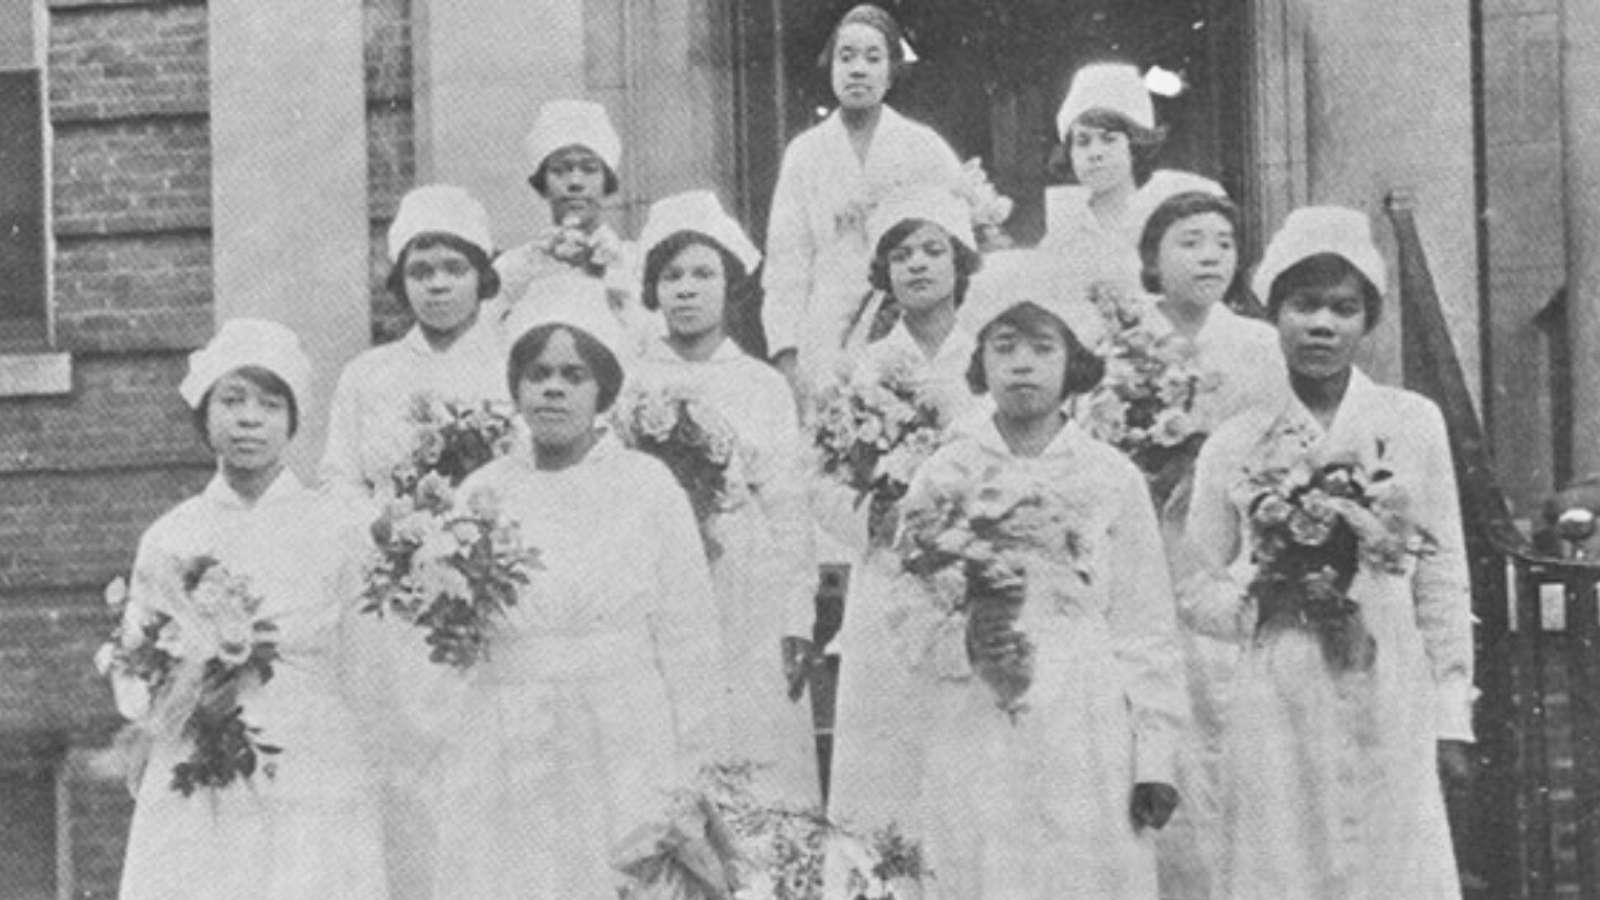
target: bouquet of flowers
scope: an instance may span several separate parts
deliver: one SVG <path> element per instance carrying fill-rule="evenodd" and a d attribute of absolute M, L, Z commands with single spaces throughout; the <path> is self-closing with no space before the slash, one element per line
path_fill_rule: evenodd
<path fill-rule="evenodd" d="M 553 258 L 596 278 L 603 277 L 607 269 L 619 262 L 622 257 L 622 243 L 616 232 L 603 224 L 590 231 L 583 230 L 577 216 L 568 216 L 560 224 L 546 230 L 535 242 L 537 247 Z"/>
<path fill-rule="evenodd" d="M 887 900 L 896 897 L 891 886 L 925 878 L 920 846 L 890 827 L 866 839 L 830 821 L 820 809 L 758 801 L 751 789 L 755 766 L 745 761 L 707 766 L 696 788 L 675 795 L 666 822 L 647 825 L 635 831 L 614 853 L 614 866 L 633 881 L 624 896 L 631 900 L 697 900 L 715 898 L 746 900 L 821 900 L 825 858 L 830 845 L 849 855 L 853 870 L 849 896 Z"/>
<path fill-rule="evenodd" d="M 1081 535 L 1066 507 L 1041 485 L 990 472 L 968 492 L 940 497 L 933 505 L 907 510 L 899 548 L 904 570 L 929 582 L 940 613 L 964 617 L 968 654 L 978 675 L 995 693 L 998 706 L 1016 721 L 1027 705 L 1022 701 L 1033 680 L 1034 648 L 1028 636 L 1016 626 L 1025 603 L 1029 559 L 1040 553 L 1080 559 L 1084 550 Z M 1088 572 L 1077 566 L 1072 576 L 1087 584 Z"/>
<path fill-rule="evenodd" d="M 908 352 L 879 356 L 875 365 L 862 365 L 839 377 L 819 393 L 811 428 L 813 444 L 819 454 L 819 466 L 822 474 L 856 492 L 856 504 L 872 501 L 870 533 L 876 543 L 885 544 L 895 528 L 888 514 L 907 491 L 913 473 L 944 442 L 951 404 L 928 389 L 921 361 Z"/>
<path fill-rule="evenodd" d="M 1159 333 L 1148 320 L 1154 311 L 1103 282 L 1091 288 L 1091 298 L 1110 326 L 1105 348 L 1106 371 L 1104 379 L 1088 400 L 1086 424 L 1091 434 L 1125 452 L 1145 474 L 1159 509 L 1164 506 L 1176 487 L 1185 479 L 1212 425 L 1195 414 L 1195 401 L 1200 394 L 1218 389 L 1220 376 L 1199 367 L 1194 342 L 1174 333 Z"/>
<path fill-rule="evenodd" d="M 981 157 L 974 157 L 967 160 L 962 166 L 957 192 L 969 205 L 974 233 L 979 245 L 973 249 L 985 252 L 1007 248 L 1012 243 L 1001 227 L 1013 213 L 1014 203 L 1010 198 L 999 193 L 984 170 Z"/>
<path fill-rule="evenodd" d="M 1347 593 L 1362 562 L 1380 572 L 1403 573 L 1409 558 L 1429 555 L 1437 547 L 1433 537 L 1409 518 L 1407 498 L 1381 461 L 1385 442 L 1379 440 L 1377 465 L 1370 470 L 1352 457 L 1317 463 L 1303 455 L 1292 465 L 1265 467 L 1252 472 L 1246 480 L 1252 556 L 1258 570 L 1247 591 L 1258 604 L 1258 628 L 1283 627 L 1309 629 L 1318 635 L 1326 662 L 1338 671 L 1369 671 L 1375 660 L 1375 643 L 1362 622 L 1360 607 Z"/>
<path fill-rule="evenodd" d="M 532 571 L 541 568 L 538 551 L 524 544 L 517 523 L 501 512 L 496 494 L 484 488 L 474 492 L 467 499 L 464 509 L 457 507 L 452 490 L 443 476 L 432 472 L 421 479 L 415 497 L 399 497 L 373 528 L 378 548 L 368 566 L 362 611 L 381 615 L 388 612 L 427 632 L 431 661 L 465 670 L 487 655 L 496 619 L 517 603 L 519 589 L 530 583 Z"/>
<path fill-rule="evenodd" d="M 445 478 L 451 486 L 458 486 L 470 473 L 493 459 L 511 452 L 514 438 L 514 412 L 509 404 L 488 400 L 472 405 L 445 400 L 427 392 L 413 396 L 407 418 L 413 429 L 412 449 L 407 459 L 395 467 L 392 476 L 395 492 L 401 496 L 414 496 L 420 481 L 431 472 Z"/>
<path fill-rule="evenodd" d="M 688 495 L 710 558 L 717 558 L 722 549 L 710 526 L 713 515 L 734 510 L 747 500 L 744 451 L 731 425 L 694 390 L 683 385 L 670 385 L 663 388 L 629 391 L 616 408 L 615 421 L 624 444 L 663 460 Z"/>
<path fill-rule="evenodd" d="M 188 797 L 198 788 L 224 788 L 238 779 L 250 779 L 259 767 L 269 778 L 274 774 L 271 763 L 261 764 L 260 757 L 278 754 L 282 748 L 259 741 L 259 729 L 245 721 L 239 699 L 244 687 L 270 682 L 278 655 L 275 624 L 258 616 L 263 599 L 252 591 L 247 579 L 230 571 L 212 556 L 175 560 L 161 576 L 141 584 L 137 598 L 120 577 L 107 586 L 106 602 L 121 615 L 121 622 L 95 656 L 101 675 L 139 683 L 143 690 L 117 687 L 120 710 L 134 720 L 134 726 L 147 738 L 176 733 L 193 743 L 189 756 L 173 768 L 171 787 Z"/>

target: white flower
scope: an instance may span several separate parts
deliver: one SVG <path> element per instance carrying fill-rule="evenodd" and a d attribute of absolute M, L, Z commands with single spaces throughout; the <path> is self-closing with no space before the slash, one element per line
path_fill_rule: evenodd
<path fill-rule="evenodd" d="M 155 648 L 175 658 L 186 658 L 207 659 L 214 655 L 214 646 L 208 642 L 200 635 L 192 635 L 175 619 L 166 623 L 157 634 Z"/>
<path fill-rule="evenodd" d="M 677 411 L 675 405 L 658 395 L 647 395 L 641 399 L 636 411 L 635 417 L 640 433 L 647 437 L 657 440 L 665 440 L 677 423 Z"/>
<path fill-rule="evenodd" d="M 446 562 L 430 558 L 418 561 L 413 572 L 413 579 L 419 591 L 426 597 L 453 597 L 466 598 L 471 596 L 471 588 L 465 576 L 457 569 Z"/>
<path fill-rule="evenodd" d="M 124 578 L 118 576 L 106 585 L 104 592 L 105 602 L 113 609 L 121 609 L 128 600 L 128 587 Z"/>
<path fill-rule="evenodd" d="M 94 655 L 94 664 L 97 672 L 103 677 L 108 676 L 116 662 L 117 646 L 107 641 L 99 647 Z"/>
<path fill-rule="evenodd" d="M 1150 430 L 1151 439 L 1159 446 L 1171 447 L 1180 444 L 1197 430 L 1194 418 L 1180 409 L 1170 408 L 1161 411 L 1157 416 Z"/>

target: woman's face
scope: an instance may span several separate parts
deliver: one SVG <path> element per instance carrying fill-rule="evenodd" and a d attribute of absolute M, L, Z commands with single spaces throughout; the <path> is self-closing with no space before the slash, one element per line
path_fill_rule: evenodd
<path fill-rule="evenodd" d="M 480 274 L 466 255 L 455 249 L 441 244 L 434 244 L 407 251 L 403 271 L 406 295 L 410 307 L 420 326 L 434 335 L 449 336 L 461 334 L 476 321 L 480 300 Z"/>
<path fill-rule="evenodd" d="M 926 311 L 942 302 L 953 301 L 956 284 L 956 259 L 952 238 L 941 226 L 926 222 L 888 251 L 887 258 L 890 284 L 894 297 L 910 311 Z"/>
<path fill-rule="evenodd" d="M 1234 277 L 1237 265 L 1234 228 L 1221 213 L 1205 212 L 1178 220 L 1165 231 L 1158 246 L 1157 265 L 1162 293 L 1170 302 L 1208 308 L 1222 299 Z"/>
<path fill-rule="evenodd" d="M 882 103 L 890 85 L 891 61 L 886 36 L 874 27 L 853 21 L 839 28 L 835 38 L 831 69 L 833 90 L 842 107 L 849 109 L 869 109 Z"/>
<path fill-rule="evenodd" d="M 1355 354 L 1366 332 L 1366 307 L 1361 286 L 1355 278 L 1346 278 L 1335 284 L 1310 286 L 1293 291 L 1283 301 L 1278 311 L 1277 324 L 1281 348 L 1290 371 L 1308 379 L 1323 380 L 1340 375 L 1352 366 Z"/>
<path fill-rule="evenodd" d="M 572 333 L 563 329 L 553 332 L 540 354 L 523 371 L 517 384 L 516 400 L 519 411 L 529 427 L 535 448 L 558 452 L 566 451 L 587 439 L 593 433 L 598 412 L 599 384 L 593 372 L 578 352 Z"/>
<path fill-rule="evenodd" d="M 553 152 L 545 161 L 545 195 L 551 207 L 553 222 L 562 225 L 572 224 L 585 230 L 592 229 L 598 222 L 605 191 L 605 165 L 599 156 L 587 147 L 580 145 L 572 145 Z"/>
<path fill-rule="evenodd" d="M 1033 419 L 1059 410 L 1063 400 L 1063 387 L 1068 360 L 1066 343 L 1058 331 L 1030 334 L 1007 323 L 992 329 L 985 339 L 982 348 L 986 381 L 1000 415 L 1014 419 Z"/>
<path fill-rule="evenodd" d="M 289 399 L 267 391 L 234 371 L 223 376 L 213 386 L 206 397 L 206 433 L 208 443 L 225 469 L 237 472 L 260 472 L 277 467 L 290 440 L 291 406 Z"/>
<path fill-rule="evenodd" d="M 669 330 L 674 335 L 684 337 L 698 337 L 723 326 L 727 286 L 721 253 L 702 243 L 692 243 L 680 250 L 661 270 L 656 285 L 656 295 Z"/>
<path fill-rule="evenodd" d="M 1128 135 L 1123 132 L 1074 123 L 1068 134 L 1070 156 L 1073 172 L 1078 180 L 1095 195 L 1121 187 L 1134 187 L 1132 151 Z"/>

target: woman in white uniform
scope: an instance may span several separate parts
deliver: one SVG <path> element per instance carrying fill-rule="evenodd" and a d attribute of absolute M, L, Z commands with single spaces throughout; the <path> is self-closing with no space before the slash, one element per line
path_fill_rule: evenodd
<path fill-rule="evenodd" d="M 641 295 L 645 309 L 663 317 L 665 336 L 647 343 L 634 383 L 645 390 L 680 386 L 699 396 L 733 428 L 743 453 L 744 502 L 736 509 L 716 514 L 711 526 L 723 551 L 710 563 L 718 604 L 728 723 L 727 757 L 757 763 L 756 788 L 763 794 L 807 807 L 821 802 L 811 705 L 790 697 L 784 660 L 807 658 L 813 631 L 815 568 L 797 414 L 788 384 L 773 367 L 744 353 L 727 334 L 727 323 L 748 276 L 761 261 L 758 251 L 709 190 L 672 195 L 653 203 L 640 242 L 645 261 Z"/>
<path fill-rule="evenodd" d="M 1097 315 L 1053 286 L 1019 279 L 1002 295 L 986 296 L 971 373 L 972 388 L 993 395 L 995 410 L 929 459 L 917 472 L 903 506 L 905 524 L 948 503 L 969 504 L 998 490 L 1041 499 L 1040 519 L 1051 521 L 1020 545 L 1022 605 L 1016 619 L 949 611 L 949 581 L 903 573 L 895 582 L 891 613 L 898 649 L 928 690 L 926 744 L 916 815 L 906 832 L 924 841 L 931 877 L 922 886 L 931 898 L 1155 898 L 1157 878 L 1150 831 L 1164 826 L 1179 798 L 1172 785 L 1172 750 L 1185 713 L 1172 593 L 1161 557 L 1160 537 L 1143 478 L 1129 460 L 1081 430 L 1062 408 L 1064 397 L 1093 388 L 1104 368 L 1078 336 L 1098 329 Z M 1020 710 L 1008 714 L 978 671 L 1014 650 L 1016 628 L 1031 645 L 1031 678 Z"/>
<path fill-rule="evenodd" d="M 876 6 L 864 4 L 849 10 L 835 29 L 822 58 L 840 106 L 825 119 L 794 139 L 786 149 L 773 197 L 767 237 L 763 316 L 769 354 L 803 394 L 833 374 L 850 317 L 868 290 L 868 222 L 875 206 L 894 191 L 912 184 L 956 185 L 961 166 L 952 148 L 931 128 L 905 118 L 883 101 L 904 58 L 900 29 L 892 17 Z"/>
<path fill-rule="evenodd" d="M 1055 120 L 1072 183 L 1045 190 L 1046 234 L 1038 246 L 1059 263 L 1085 273 L 1088 280 L 1112 280 L 1128 291 L 1136 291 L 1140 284 L 1138 242 L 1149 214 L 1165 198 L 1182 191 L 1195 190 L 1224 193 L 1214 181 L 1192 173 L 1155 168 L 1155 158 L 1166 136 L 1156 122 L 1153 103 L 1136 66 L 1123 63 L 1092 63 L 1077 71 Z"/>
<path fill-rule="evenodd" d="M 1145 314 L 1155 317 L 1156 332 L 1175 333 L 1192 342 L 1195 351 L 1194 366 L 1208 378 L 1215 376 L 1215 389 L 1199 393 L 1192 412 L 1208 434 L 1234 414 L 1285 396 L 1288 383 L 1275 329 L 1265 322 L 1237 315 L 1222 302 L 1238 277 L 1238 209 L 1226 197 L 1204 191 L 1178 193 L 1160 204 L 1150 216 L 1139 244 L 1144 286 L 1154 297 Z M 1228 684 L 1239 657 L 1239 646 L 1184 629 L 1182 633 L 1193 725 L 1179 747 L 1177 785 L 1184 800 L 1170 824 L 1156 839 L 1163 900 L 1206 900 L 1213 896 L 1222 838 L 1222 813 L 1218 785 Z M 1159 513 L 1169 562 L 1176 562 L 1192 488 L 1192 475 L 1183 479 Z"/>
<path fill-rule="evenodd" d="M 1292 897 L 1310 900 L 1386 897 L 1456 900 L 1460 895 L 1440 780 L 1463 772 L 1470 740 L 1473 661 L 1470 590 L 1450 448 L 1443 418 L 1433 402 L 1405 390 L 1375 385 L 1352 361 L 1380 314 L 1385 271 L 1364 213 L 1336 207 L 1312 207 L 1293 211 L 1265 253 L 1255 281 L 1277 326 L 1291 389 L 1281 401 L 1255 407 L 1227 422 L 1201 451 L 1187 531 L 1186 575 L 1179 588 L 1181 612 L 1189 628 L 1238 644 L 1243 655 L 1227 704 L 1222 791 L 1225 835 L 1219 896 L 1239 900 Z M 1386 490 L 1404 496 L 1407 519 L 1431 537 L 1431 551 L 1376 566 L 1363 545 L 1345 595 L 1357 605 L 1372 664 L 1355 666 L 1330 653 L 1316 623 L 1261 608 L 1249 589 L 1255 578 L 1251 520 L 1258 495 L 1248 476 L 1280 466 L 1315 465 L 1351 460 L 1369 476 L 1388 471 Z"/>
<path fill-rule="evenodd" d="M 888 589 L 900 566 L 889 545 L 897 512 L 894 504 L 857 504 L 846 488 L 829 486 L 831 521 L 856 556 L 838 644 L 840 659 L 829 804 L 831 818 L 868 833 L 894 823 L 905 826 L 914 809 L 921 782 L 927 723 L 927 688 L 889 653 Z M 937 398 L 952 428 L 982 406 L 966 382 L 976 340 L 958 317 L 980 263 L 966 204 L 948 189 L 927 186 L 898 193 L 880 205 L 871 222 L 874 250 L 870 281 L 898 312 L 890 331 L 857 351 L 857 365 L 870 372 L 889 360 L 911 359 L 928 397 Z M 841 872 L 831 872 L 830 896 L 840 884 Z"/>
<path fill-rule="evenodd" d="M 386 284 L 417 320 L 400 340 L 366 350 L 345 366 L 334 392 L 320 474 L 327 486 L 352 498 L 389 490 L 394 467 L 407 458 L 415 435 L 407 416 L 413 399 L 419 392 L 474 406 L 486 400 L 508 402 L 504 384 L 503 351 L 493 324 L 484 313 L 484 301 L 497 295 L 500 281 L 490 261 L 492 248 L 488 215 L 481 204 L 460 188 L 444 185 L 418 187 L 405 195 L 386 239 L 392 267 Z"/>
<path fill-rule="evenodd" d="M 700 536 L 685 494 L 662 462 L 622 446 L 600 417 L 613 403 L 624 379 L 615 319 L 589 296 L 549 303 L 545 318 L 514 342 L 507 367 L 508 386 L 531 432 L 532 450 L 503 457 L 473 474 L 462 486 L 463 496 L 485 495 L 513 520 L 541 561 L 485 659 L 452 686 L 434 784 L 440 798 L 435 896 L 441 900 L 510 900 L 523 897 L 614 898 L 624 879 L 612 867 L 612 852 L 637 828 L 663 820 L 675 790 L 689 787 L 702 766 L 716 759 L 725 745 L 717 606 Z"/>
<path fill-rule="evenodd" d="M 210 557 L 262 599 L 258 616 L 275 624 L 278 656 L 268 682 L 247 675 L 238 695 L 241 716 L 260 743 L 280 750 L 259 760 L 254 773 L 221 787 L 202 786 L 187 795 L 174 786 L 174 766 L 187 759 L 195 745 L 187 730 L 155 724 L 150 754 L 140 782 L 118 895 L 129 900 L 175 900 L 226 897 L 244 900 L 317 900 L 330 897 L 383 900 L 386 893 L 377 788 L 369 755 L 373 706 L 356 646 L 363 626 L 356 621 L 363 531 L 341 506 L 310 491 L 284 465 L 283 454 L 298 427 L 298 414 L 311 382 L 310 363 L 294 334 L 276 322 L 239 318 L 225 323 L 207 347 L 194 353 L 180 390 L 217 462 L 217 473 L 202 493 L 181 503 L 151 526 L 140 540 L 125 623 L 176 610 L 166 591 L 177 590 L 178 573 L 200 557 Z M 120 674 L 119 705 L 125 714 L 148 721 L 145 710 L 127 708 L 135 697 L 151 703 L 141 683 Z M 175 687 L 154 702 L 173 702 Z"/>
<path fill-rule="evenodd" d="M 503 286 L 493 314 L 496 319 L 527 318 L 518 308 L 541 303 L 540 283 L 553 278 L 557 283 L 572 276 L 594 278 L 605 285 L 604 299 L 631 338 L 649 319 L 638 306 L 637 271 L 633 245 L 623 240 L 602 218 L 604 205 L 619 189 L 618 169 L 622 153 L 622 143 L 603 106 L 593 101 L 562 99 L 543 104 L 525 141 L 529 185 L 548 210 L 550 226 L 530 240 L 506 251 L 494 261 Z M 505 325 L 509 340 L 521 333 L 517 322 Z"/>

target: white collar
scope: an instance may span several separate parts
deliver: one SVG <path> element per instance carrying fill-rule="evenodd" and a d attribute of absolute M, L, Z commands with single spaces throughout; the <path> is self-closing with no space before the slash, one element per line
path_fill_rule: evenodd
<path fill-rule="evenodd" d="M 996 413 L 986 410 L 981 416 L 975 415 L 957 424 L 958 433 L 969 436 L 988 452 L 1010 458 L 1027 459 L 1014 455 L 995 422 Z M 1074 419 L 1069 417 L 1059 431 L 1036 458 L 1040 460 L 1067 457 L 1073 454 L 1080 442 L 1087 439 L 1086 435 Z"/>
<path fill-rule="evenodd" d="M 1377 385 L 1358 367 L 1352 366 L 1349 384 L 1330 425 L 1325 429 L 1292 390 L 1288 390 L 1283 410 L 1277 420 L 1280 426 L 1308 430 L 1312 434 L 1320 436 L 1322 441 L 1343 440 L 1359 437 L 1356 430 L 1363 411 L 1373 408 L 1376 403 Z"/>
<path fill-rule="evenodd" d="M 897 348 L 909 350 L 914 353 L 915 357 L 931 364 L 950 357 L 954 354 L 969 354 L 976 340 L 958 316 L 955 323 L 932 356 L 927 355 L 922 346 L 910 332 L 903 317 L 898 320 L 887 334 L 875 343 L 891 349 Z"/>
<path fill-rule="evenodd" d="M 220 470 L 210 480 L 202 494 L 206 501 L 223 509 L 236 510 L 245 510 L 269 507 L 301 499 L 311 492 L 286 465 L 259 498 L 252 502 L 239 495 L 229 484 Z"/>
<path fill-rule="evenodd" d="M 401 339 L 400 344 L 411 352 L 428 357 L 448 357 L 458 355 L 469 348 L 477 348 L 492 331 L 480 301 L 479 315 L 473 325 L 444 351 L 435 350 L 426 338 L 419 324 L 414 324 Z"/>
<path fill-rule="evenodd" d="M 725 363 L 741 360 L 747 356 L 732 339 L 726 336 L 714 349 L 711 355 L 705 360 L 687 360 L 680 356 L 670 343 L 666 336 L 661 336 L 646 343 L 643 356 L 647 360 L 655 363 L 683 365 L 688 366 L 700 364 Z"/>

